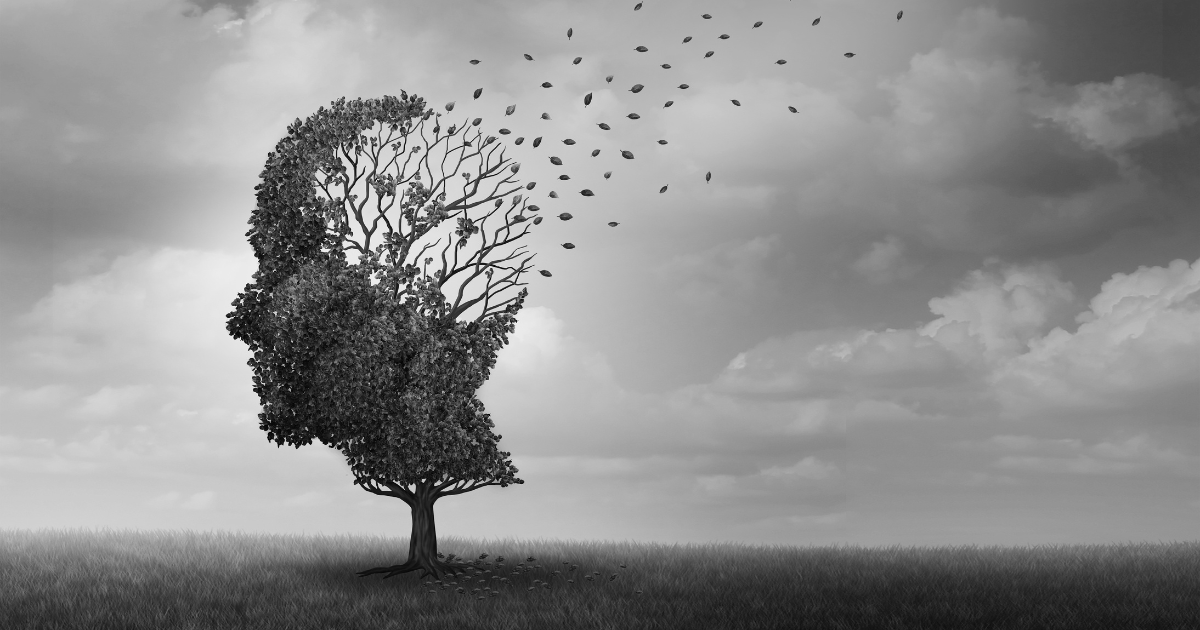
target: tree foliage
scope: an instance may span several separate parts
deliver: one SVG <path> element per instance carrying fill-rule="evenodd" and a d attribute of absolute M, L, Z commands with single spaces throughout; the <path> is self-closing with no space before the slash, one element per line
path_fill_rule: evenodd
<path fill-rule="evenodd" d="M 419 483 L 439 496 L 466 492 L 482 486 L 521 483 L 507 453 L 498 450 L 493 424 L 474 393 L 490 375 L 498 350 L 505 345 L 528 290 L 496 303 L 497 294 L 517 286 L 532 255 L 512 265 L 520 250 L 498 259 L 491 254 L 529 232 L 524 213 L 538 211 L 516 194 L 490 240 L 484 224 L 501 209 L 503 198 L 522 189 L 513 179 L 519 167 L 495 152 L 494 138 L 468 138 L 469 124 L 452 125 L 444 135 L 436 118 L 431 143 L 424 126 L 434 114 L 419 97 L 335 101 L 303 122 L 296 120 L 266 160 L 247 234 L 259 263 L 258 271 L 233 304 L 227 327 L 232 336 L 246 343 L 253 353 L 254 389 L 261 401 L 260 425 L 270 440 L 299 447 L 317 440 L 344 453 L 359 485 L 371 492 L 413 500 L 406 486 Z M 437 229 L 453 219 L 456 229 L 441 250 L 441 267 L 429 272 L 441 240 Z M 466 211 L 491 203 L 486 215 L 471 219 Z M 431 151 L 445 151 L 436 178 Z M 468 286 L 482 277 L 482 290 L 471 298 Z M 449 175 L 443 169 L 452 157 L 457 164 Z M 470 255 L 459 256 L 470 244 L 479 244 Z M 457 319 L 475 307 L 478 317 Z M 357 265 L 347 258 L 349 252 L 358 252 Z M 474 172 L 459 170 L 477 163 Z"/>

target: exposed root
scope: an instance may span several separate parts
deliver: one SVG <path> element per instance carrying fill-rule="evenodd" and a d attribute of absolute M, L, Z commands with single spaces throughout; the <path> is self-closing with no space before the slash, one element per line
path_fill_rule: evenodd
<path fill-rule="evenodd" d="M 375 574 L 384 573 L 384 579 L 408 572 L 420 570 L 422 572 L 418 579 L 422 579 L 428 575 L 432 575 L 437 579 L 441 579 L 446 574 L 453 576 L 466 572 L 468 568 L 473 568 L 471 564 L 456 562 L 444 562 L 437 560 L 430 562 L 421 562 L 410 559 L 403 564 L 386 567 L 378 567 L 356 573 L 360 578 Z"/>

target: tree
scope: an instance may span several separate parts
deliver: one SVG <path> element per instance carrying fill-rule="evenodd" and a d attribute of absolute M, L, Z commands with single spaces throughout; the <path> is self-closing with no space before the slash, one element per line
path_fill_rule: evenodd
<path fill-rule="evenodd" d="M 442 131 L 435 117 L 431 144 L 424 129 L 433 114 L 419 97 L 336 100 L 303 122 L 297 119 L 267 158 L 247 234 L 259 263 L 258 271 L 233 303 L 226 329 L 253 352 L 254 390 L 261 400 L 260 426 L 277 445 L 309 445 L 314 438 L 346 455 L 357 485 L 374 494 L 399 498 L 411 507 L 412 523 L 408 559 L 403 564 L 366 570 L 360 576 L 385 573 L 385 578 L 417 569 L 437 577 L 462 571 L 467 565 L 438 559 L 433 507 L 437 499 L 495 485 L 521 484 L 507 452 L 499 451 L 492 421 L 475 393 L 489 376 L 499 349 L 507 343 L 528 290 L 498 303 L 497 294 L 517 286 L 533 255 L 511 265 L 521 248 L 495 259 L 492 253 L 529 232 L 524 213 L 539 210 L 517 194 L 489 242 L 484 223 L 501 209 L 504 198 L 522 189 L 514 180 L 520 164 L 511 164 L 493 138 L 468 138 L 468 123 Z M 428 274 L 441 240 L 437 228 L 455 218 L 457 243 L 449 236 L 440 253 L 441 267 Z M 487 214 L 473 221 L 466 211 L 492 203 Z M 482 276 L 481 293 L 468 292 L 468 285 Z M 444 152 L 436 178 L 432 152 Z M 359 264 L 351 264 L 346 254 L 356 249 Z M 477 245 L 469 256 L 459 257 L 468 244 Z M 456 165 L 449 175 L 443 170 L 448 159 Z M 457 319 L 477 307 L 478 316 Z M 368 226 L 363 210 L 376 214 Z M 382 220 L 385 228 L 371 248 Z"/>

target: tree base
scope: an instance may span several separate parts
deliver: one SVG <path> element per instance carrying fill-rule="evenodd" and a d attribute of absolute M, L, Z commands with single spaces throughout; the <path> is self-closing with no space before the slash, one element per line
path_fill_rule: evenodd
<path fill-rule="evenodd" d="M 423 562 L 409 558 L 404 564 L 387 567 L 378 567 L 356 573 L 360 578 L 375 574 L 384 573 L 384 579 L 412 571 L 422 571 L 420 579 L 432 574 L 437 580 L 448 574 L 453 576 L 465 572 L 474 565 L 456 562 L 444 562 L 437 560 Z"/>

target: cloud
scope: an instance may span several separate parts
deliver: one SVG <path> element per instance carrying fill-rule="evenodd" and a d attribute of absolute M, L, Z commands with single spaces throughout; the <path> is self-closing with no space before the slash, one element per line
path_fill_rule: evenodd
<path fill-rule="evenodd" d="M 912 277 L 922 269 L 924 265 L 907 261 L 904 257 L 905 247 L 902 241 L 894 235 L 888 235 L 884 240 L 872 243 L 868 251 L 851 264 L 851 268 L 863 276 L 873 284 L 884 284 Z"/>

